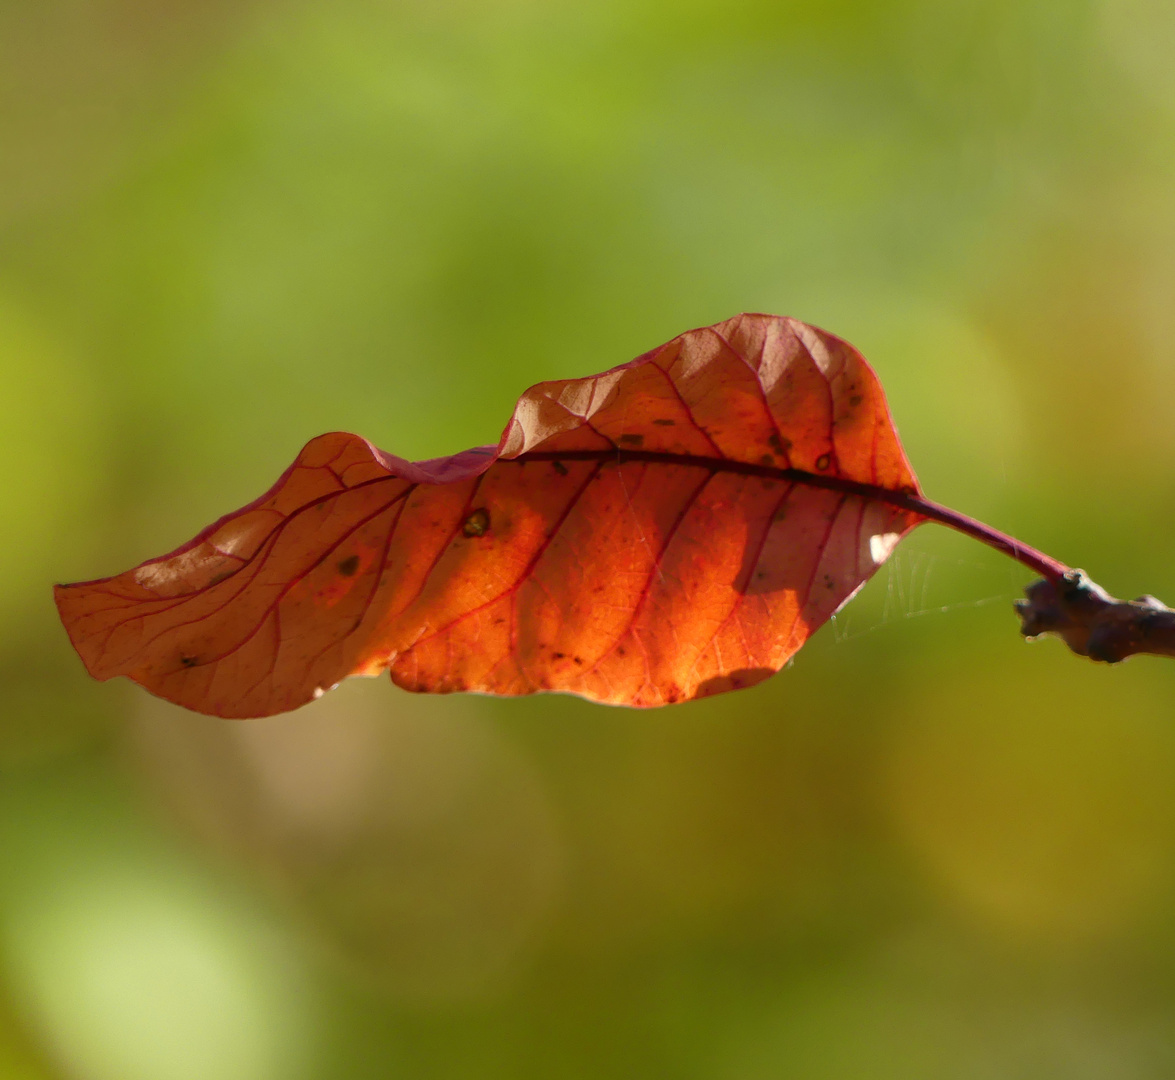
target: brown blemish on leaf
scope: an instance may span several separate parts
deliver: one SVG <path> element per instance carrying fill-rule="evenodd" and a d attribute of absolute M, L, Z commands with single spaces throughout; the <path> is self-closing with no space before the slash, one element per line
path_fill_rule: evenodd
<path fill-rule="evenodd" d="M 182 666 L 189 668 L 195 666 L 198 661 L 195 656 L 181 655 L 179 659 Z"/>
<path fill-rule="evenodd" d="M 733 688 L 742 688 L 752 686 L 770 677 L 774 672 L 769 668 L 758 667 L 742 669 L 731 672 L 729 677 Z"/>
<path fill-rule="evenodd" d="M 653 420 L 653 423 L 658 426 L 675 426 L 675 421 L 672 419 L 661 418 Z"/>
<path fill-rule="evenodd" d="M 360 561 L 358 554 L 353 554 L 340 561 L 337 565 L 338 572 L 342 575 L 347 577 L 354 576 L 359 569 Z"/>
<path fill-rule="evenodd" d="M 726 675 L 715 676 L 699 684 L 694 694 L 698 697 L 705 697 L 735 689 L 745 688 L 758 684 L 776 672 L 770 668 L 759 667 L 738 669 L 733 671 Z"/>
<path fill-rule="evenodd" d="M 464 536 L 472 538 L 483 536 L 489 530 L 490 524 L 489 511 L 485 508 L 477 508 L 465 520 L 462 529 Z"/>
<path fill-rule="evenodd" d="M 791 439 L 782 438 L 778 432 L 772 432 L 768 438 L 769 445 L 779 454 L 785 456 L 789 453 L 793 445 Z"/>
<path fill-rule="evenodd" d="M 644 436 L 640 434 L 622 434 L 619 439 L 620 443 L 633 447 L 639 447 L 643 445 L 644 440 Z"/>
<path fill-rule="evenodd" d="M 561 461 L 553 461 L 552 465 L 554 469 L 560 476 L 564 476 L 568 475 L 568 469 Z"/>
<path fill-rule="evenodd" d="M 862 394 L 852 394 L 849 399 L 849 405 L 854 408 L 860 405 L 863 400 Z"/>
<path fill-rule="evenodd" d="M 831 460 L 830 455 L 826 453 L 818 457 L 815 462 L 815 467 L 820 471 L 824 471 L 829 468 Z"/>

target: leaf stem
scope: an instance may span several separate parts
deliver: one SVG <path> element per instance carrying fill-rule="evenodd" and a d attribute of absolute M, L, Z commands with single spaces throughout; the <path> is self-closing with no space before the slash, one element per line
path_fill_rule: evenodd
<path fill-rule="evenodd" d="M 1047 580 L 1056 583 L 1073 571 L 1067 565 L 1003 532 L 960 512 L 919 496 L 887 492 L 885 498 L 880 494 L 883 489 L 876 489 L 883 501 L 909 509 L 922 516 L 963 533 L 1005 554 L 1038 573 Z"/>

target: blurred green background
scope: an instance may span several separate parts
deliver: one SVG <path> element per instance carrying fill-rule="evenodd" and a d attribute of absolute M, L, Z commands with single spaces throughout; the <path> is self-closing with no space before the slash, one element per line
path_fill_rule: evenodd
<path fill-rule="evenodd" d="M 739 694 L 645 714 L 566 699 L 413 698 L 383 680 L 351 683 L 297 714 L 240 724 L 187 714 L 122 683 L 89 682 L 54 618 L 49 583 L 108 575 L 171 548 L 267 488 L 309 437 L 332 428 L 356 431 L 396 454 L 419 459 L 494 440 L 526 385 L 602 371 L 686 330 L 748 309 L 792 314 L 850 338 L 873 361 L 926 491 L 1088 570 L 1116 594 L 1175 597 L 1175 15 L 1169 0 L 624 0 L 236 0 L 3 0 L 0 20 L 0 1076 L 20 1080 L 255 1080 L 505 1078 L 1124 1080 L 1175 1076 L 1175 664 L 1141 657 L 1113 670 L 1079 661 L 1054 642 L 1023 645 L 1009 605 L 1030 575 L 998 555 L 931 525 L 915 532 L 866 590 L 775 679 Z"/>

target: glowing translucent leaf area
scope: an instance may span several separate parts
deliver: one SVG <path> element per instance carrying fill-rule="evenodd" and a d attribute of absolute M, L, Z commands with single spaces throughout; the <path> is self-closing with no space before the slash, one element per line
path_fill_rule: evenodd
<path fill-rule="evenodd" d="M 154 693 L 197 711 L 228 717 L 265 715 L 298 707 L 349 676 L 389 672 L 397 685 L 420 692 L 476 691 L 511 695 L 560 690 L 605 703 L 653 707 L 753 685 L 778 670 L 872 573 L 920 516 L 892 498 L 918 492 L 875 374 L 850 344 L 793 319 L 745 314 L 684 335 L 600 376 L 539 384 L 522 395 L 498 445 L 416 464 L 393 457 L 354 435 L 335 433 L 313 439 L 268 494 L 217 522 L 177 551 L 116 577 L 57 588 L 60 615 L 90 672 L 98 678 L 127 675 Z"/>

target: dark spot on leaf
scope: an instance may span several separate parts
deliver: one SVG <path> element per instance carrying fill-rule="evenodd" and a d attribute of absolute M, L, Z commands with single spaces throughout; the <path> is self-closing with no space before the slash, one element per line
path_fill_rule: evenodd
<path fill-rule="evenodd" d="M 773 522 L 778 522 L 783 520 L 787 517 L 788 508 L 786 502 L 777 508 L 772 518 Z"/>
<path fill-rule="evenodd" d="M 490 527 L 489 511 L 485 508 L 477 508 L 466 519 L 462 528 L 463 534 L 467 537 L 479 537 L 484 535 Z"/>
<path fill-rule="evenodd" d="M 733 687 L 738 688 L 753 685 L 771 676 L 774 672 L 769 668 L 750 668 L 746 669 L 740 669 L 730 673 L 729 677 Z"/>
<path fill-rule="evenodd" d="M 821 471 L 827 470 L 829 467 L 831 459 L 829 454 L 824 454 L 816 459 L 815 464 L 816 468 Z"/>
<path fill-rule="evenodd" d="M 561 461 L 553 461 L 552 465 L 554 469 L 560 476 L 564 476 L 568 475 L 568 469 Z"/>
<path fill-rule="evenodd" d="M 234 570 L 225 570 L 215 575 L 209 583 L 208 587 L 214 586 L 232 576 L 233 576 Z"/>
<path fill-rule="evenodd" d="M 623 444 L 635 447 L 643 446 L 644 436 L 639 434 L 622 434 L 619 441 Z"/>
<path fill-rule="evenodd" d="M 349 577 L 354 575 L 357 571 L 359 567 L 360 560 L 358 554 L 353 554 L 343 559 L 337 564 L 337 568 L 340 574 Z"/>
<path fill-rule="evenodd" d="M 622 647 L 617 648 L 617 654 L 621 656 L 626 655 L 626 650 Z"/>
<path fill-rule="evenodd" d="M 192 656 L 180 655 L 180 662 L 184 667 L 189 668 L 197 664 L 197 657 Z"/>
<path fill-rule="evenodd" d="M 773 466 L 775 462 L 774 457 L 770 454 L 763 454 L 760 459 L 760 463 L 765 466 Z"/>
<path fill-rule="evenodd" d="M 559 652 L 554 652 L 552 656 L 556 659 L 561 659 L 565 658 L 565 653 Z"/>
<path fill-rule="evenodd" d="M 719 675 L 705 681 L 697 686 L 696 697 L 704 697 L 734 689 L 744 688 L 755 685 L 774 674 L 773 669 L 762 667 L 735 670 L 727 675 Z"/>
<path fill-rule="evenodd" d="M 581 657 L 574 657 L 573 660 L 576 665 L 582 665 L 584 662 Z"/>
<path fill-rule="evenodd" d="M 863 400 L 862 394 L 854 394 L 849 399 L 849 403 L 851 407 L 856 407 L 860 405 Z"/>
<path fill-rule="evenodd" d="M 665 419 L 656 419 L 652 422 L 658 426 L 675 426 L 675 421 L 671 419 Z"/>

